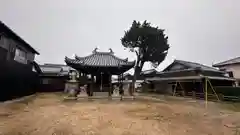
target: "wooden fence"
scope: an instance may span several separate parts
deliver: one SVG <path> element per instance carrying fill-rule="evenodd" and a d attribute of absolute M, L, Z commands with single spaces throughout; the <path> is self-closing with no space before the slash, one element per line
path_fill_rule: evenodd
<path fill-rule="evenodd" d="M 20 64 L 20 63 L 13 61 L 0 61 L 1 65 L 0 66 L 0 101 L 10 100 L 11 99 L 20 97 L 32 94 L 38 91 L 40 87 L 40 79 L 37 73 L 32 71 L 31 65 Z"/>

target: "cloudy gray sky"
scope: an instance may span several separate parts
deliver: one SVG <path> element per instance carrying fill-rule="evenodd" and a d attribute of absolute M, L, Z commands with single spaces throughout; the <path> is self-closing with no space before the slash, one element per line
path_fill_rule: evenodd
<path fill-rule="evenodd" d="M 76 54 L 80 56 L 88 55 L 95 47 L 99 47 L 101 51 L 108 51 L 108 48 L 112 48 L 116 55 L 122 58 L 134 59 L 134 54 L 124 50 L 119 39 L 123 36 L 125 30 L 129 28 L 133 20 L 148 20 L 155 25 L 166 30 L 166 33 L 169 37 L 170 50 L 166 60 L 160 66 L 160 70 L 171 62 L 173 58 L 184 60 L 194 61 L 209 65 L 213 63 L 228 59 L 233 57 L 240 56 L 240 0 L 146 0 L 55 0 L 1 0 L 0 9 L 0 19 L 25 40 L 40 52 L 40 56 L 36 58 L 38 63 L 64 63 L 64 57 Z M 145 69 L 149 67 L 145 65 Z"/>

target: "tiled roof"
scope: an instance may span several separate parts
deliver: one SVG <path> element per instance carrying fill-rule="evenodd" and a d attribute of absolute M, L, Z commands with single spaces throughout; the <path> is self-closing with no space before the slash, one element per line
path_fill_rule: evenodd
<path fill-rule="evenodd" d="M 52 67 L 41 65 L 40 68 L 41 69 L 43 73 L 60 73 L 62 69 L 61 67 Z"/>
<path fill-rule="evenodd" d="M 62 69 L 63 72 L 69 72 L 71 70 L 76 70 L 71 67 L 67 65 L 61 64 L 56 64 L 46 63 L 42 66 L 49 67 L 53 67 L 57 68 L 57 67 Z"/>
<path fill-rule="evenodd" d="M 240 63 L 240 57 L 237 57 L 235 58 L 221 62 L 213 65 L 214 67 L 218 67 L 232 64 L 236 64 Z"/>
<path fill-rule="evenodd" d="M 52 64 L 43 64 L 45 65 L 40 65 L 40 68 L 43 74 L 49 74 L 64 75 L 69 75 L 67 74 L 71 71 L 69 70 L 76 70 L 66 65 Z"/>
<path fill-rule="evenodd" d="M 219 70 L 215 68 L 201 64 L 199 63 L 187 61 L 179 60 L 175 60 L 174 62 L 182 64 L 192 69 L 199 68 L 202 70 L 210 71 L 214 71 L 219 72 Z"/>
<path fill-rule="evenodd" d="M 65 62 L 68 64 L 76 64 L 84 66 L 93 66 L 106 67 L 110 67 L 127 66 L 133 66 L 135 63 L 135 61 L 129 62 L 128 59 L 122 59 L 115 56 L 112 51 L 108 52 L 97 52 L 95 49 L 92 54 L 88 56 L 84 57 L 80 57 L 76 56 L 75 59 L 71 59 L 67 57 L 65 57 Z"/>

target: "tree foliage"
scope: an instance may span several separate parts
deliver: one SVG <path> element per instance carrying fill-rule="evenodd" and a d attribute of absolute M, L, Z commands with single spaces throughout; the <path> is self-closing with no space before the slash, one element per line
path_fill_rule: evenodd
<path fill-rule="evenodd" d="M 168 37 L 164 34 L 164 30 L 157 27 L 153 27 L 149 22 L 145 21 L 142 23 L 138 22 L 134 20 L 129 30 L 125 31 L 124 35 L 121 39 L 122 44 L 125 48 L 129 48 L 131 52 L 135 52 L 137 56 L 137 60 L 135 68 L 135 75 L 138 70 L 138 73 L 140 73 L 145 62 L 150 62 L 154 65 L 156 66 L 160 64 L 165 58 L 167 54 L 169 47 L 168 41 Z"/>

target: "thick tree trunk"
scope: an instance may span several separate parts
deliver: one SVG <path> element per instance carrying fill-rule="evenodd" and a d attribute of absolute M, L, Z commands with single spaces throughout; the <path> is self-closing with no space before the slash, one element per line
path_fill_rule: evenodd
<path fill-rule="evenodd" d="M 132 89 L 130 91 L 130 95 L 133 96 L 133 94 L 135 91 L 135 85 L 137 78 L 137 76 L 139 76 L 143 66 L 144 62 L 143 62 L 139 60 L 138 60 L 136 65 L 134 69 L 134 74 L 132 82 Z"/>

